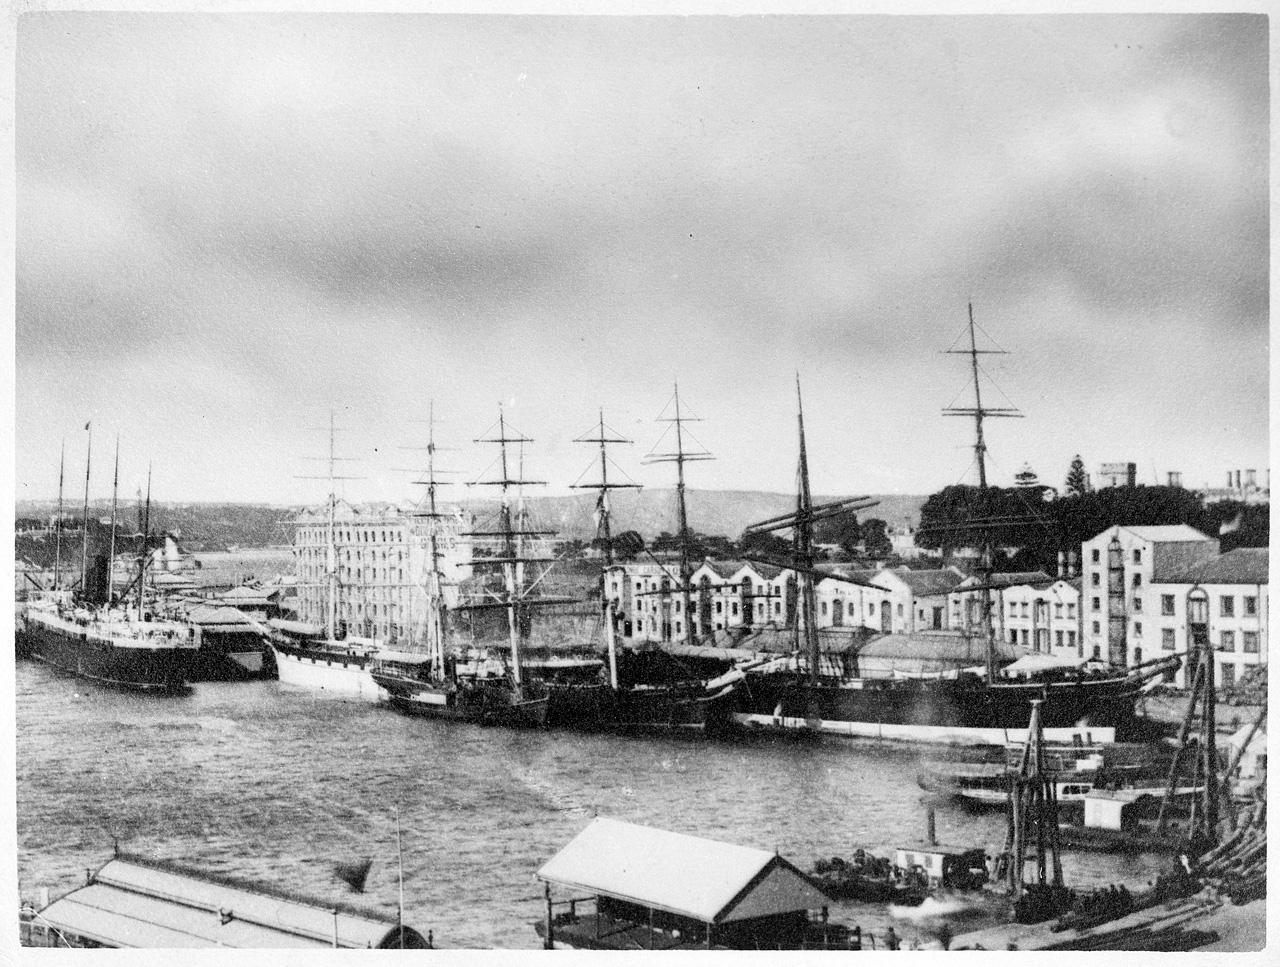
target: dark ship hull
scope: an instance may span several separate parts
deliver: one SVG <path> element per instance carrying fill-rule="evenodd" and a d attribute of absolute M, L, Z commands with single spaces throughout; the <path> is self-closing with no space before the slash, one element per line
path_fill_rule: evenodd
<path fill-rule="evenodd" d="M 405 714 L 485 725 L 497 725 L 511 727 L 540 727 L 547 722 L 550 695 L 536 684 L 523 686 L 518 694 L 509 683 L 478 680 L 434 681 L 413 675 L 383 670 L 376 670 L 371 673 L 373 679 L 385 692 L 392 707 Z"/>
<path fill-rule="evenodd" d="M 733 720 L 747 728 L 804 730 L 850 736 L 945 744 L 991 743 L 1002 744 L 1020 739 L 1025 732 L 1033 698 L 1042 700 L 1041 712 L 1047 740 L 1080 744 L 1109 743 L 1132 721 L 1135 703 L 1144 683 L 1162 672 L 1139 675 L 1087 678 L 1073 681 L 1001 683 L 990 685 L 976 675 L 950 679 L 863 679 L 844 682 L 828 679 L 812 685 L 804 676 L 792 673 L 748 674 Z"/>
<path fill-rule="evenodd" d="M 190 671 L 190 680 L 194 682 L 207 681 L 227 682 L 263 679 L 275 677 L 275 665 L 274 654 L 266 640 L 260 635 L 241 632 L 211 632 L 206 629 L 199 635 L 199 648 Z"/>
<path fill-rule="evenodd" d="M 139 645 L 122 646 L 86 633 L 79 633 L 27 617 L 17 631 L 20 646 L 32 657 L 70 674 L 104 684 L 140 691 L 178 693 L 185 691 L 196 649 L 188 646 L 167 646 L 147 647 Z"/>
<path fill-rule="evenodd" d="M 710 730 L 725 727 L 732 709 L 732 686 L 711 692 L 699 683 L 614 688 L 602 683 L 549 685 L 550 703 L 547 719 L 549 725 L 591 731 Z"/>

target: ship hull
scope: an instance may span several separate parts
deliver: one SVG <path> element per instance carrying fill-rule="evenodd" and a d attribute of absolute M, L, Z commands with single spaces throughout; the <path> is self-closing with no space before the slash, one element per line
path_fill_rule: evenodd
<path fill-rule="evenodd" d="M 989 685 L 980 680 L 866 680 L 856 683 L 811 684 L 793 675 L 777 674 L 749 675 L 733 718 L 736 723 L 752 729 L 800 730 L 827 734 L 933 744 L 1005 744 L 1025 737 L 1033 699 L 1040 699 L 1045 741 L 1089 745 L 1114 743 L 1117 731 L 1131 720 L 1139 686 L 1127 680 L 1111 679 L 1085 683 Z"/>
<path fill-rule="evenodd" d="M 190 673 L 190 681 L 245 681 L 271 677 L 273 666 L 269 644 L 259 636 L 255 645 L 251 637 L 241 633 L 225 636 L 203 630 L 200 636 L 200 646 Z"/>
<path fill-rule="evenodd" d="M 549 685 L 548 725 L 592 731 L 698 731 L 722 726 L 728 722 L 732 688 L 710 693 L 698 686 L 663 686 L 614 689 L 602 684 Z"/>
<path fill-rule="evenodd" d="M 110 686 L 145 692 L 179 693 L 187 690 L 187 682 L 196 650 L 189 647 L 120 647 L 100 639 L 73 633 L 35 621 L 26 621 L 18 633 L 23 649 L 32 657 L 70 674 Z"/>
<path fill-rule="evenodd" d="M 309 692 L 324 697 L 373 703 L 387 700 L 387 693 L 374 680 L 369 670 L 370 660 L 365 656 L 354 653 L 272 642 L 271 646 L 280 685 L 285 689 Z"/>
<path fill-rule="evenodd" d="M 547 724 L 549 696 L 534 688 L 518 696 L 510 686 L 504 683 L 488 683 L 464 680 L 459 682 L 431 682 L 404 675 L 374 672 L 372 677 L 386 695 L 388 701 L 396 710 L 409 715 L 478 724 L 523 728 L 536 728 Z"/>

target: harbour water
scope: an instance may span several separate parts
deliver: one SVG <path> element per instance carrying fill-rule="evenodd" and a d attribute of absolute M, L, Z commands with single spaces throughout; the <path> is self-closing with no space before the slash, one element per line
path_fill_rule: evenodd
<path fill-rule="evenodd" d="M 528 948 L 539 945 L 531 925 L 541 914 L 541 888 L 534 871 L 598 814 L 778 851 L 806 869 L 816 857 L 918 842 L 924 829 L 914 750 L 830 740 L 819 742 L 603 736 L 491 729 L 400 716 L 387 708 L 319 699 L 266 682 L 198 684 L 189 695 L 163 698 L 101 688 L 22 660 L 16 665 L 18 873 L 24 895 L 46 886 L 53 896 L 73 888 L 111 855 L 113 836 L 124 851 L 188 863 L 323 898 L 346 899 L 394 914 L 397 894 L 395 807 L 403 830 L 405 920 L 447 947 Z M 1066 856 L 1067 882 L 1076 887 L 1151 879 L 1167 859 L 1075 854 Z M 936 832 L 943 843 L 999 849 L 1003 833 L 1003 815 L 939 809 Z M 837 904 L 832 916 L 877 932 L 890 923 L 910 939 L 913 927 L 891 920 L 883 907 Z M 351 894 L 333 873 L 334 862 L 374 858 L 364 896 Z"/>

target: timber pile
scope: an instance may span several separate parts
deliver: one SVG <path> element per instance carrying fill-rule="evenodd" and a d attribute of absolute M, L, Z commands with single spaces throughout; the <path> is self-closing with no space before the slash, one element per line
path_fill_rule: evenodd
<path fill-rule="evenodd" d="M 1081 932 L 1064 940 L 1039 948 L 1049 950 L 1114 950 L 1189 951 L 1221 939 L 1216 931 L 1200 929 L 1195 924 L 1207 914 L 1221 905 L 1220 901 L 1199 897 L 1187 901 L 1171 905 L 1160 912 L 1148 910 L 1116 921 L 1108 928 Z"/>
<path fill-rule="evenodd" d="M 1234 832 L 1219 845 L 1199 858 L 1194 867 L 1194 874 L 1204 882 L 1215 887 L 1237 905 L 1265 897 L 1266 883 L 1266 805 L 1264 794 L 1260 793 L 1257 799 L 1238 817 Z"/>

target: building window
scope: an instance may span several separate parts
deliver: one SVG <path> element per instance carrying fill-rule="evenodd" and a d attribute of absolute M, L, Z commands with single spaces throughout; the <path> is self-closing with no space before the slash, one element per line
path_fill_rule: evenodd
<path fill-rule="evenodd" d="M 1133 610 L 1140 613 L 1143 609 L 1141 596 L 1135 596 L 1132 602 Z"/>
<path fill-rule="evenodd" d="M 1095 636 L 1100 633 L 1100 624 L 1097 620 L 1092 623 L 1092 632 Z"/>
<path fill-rule="evenodd" d="M 1096 645 L 1093 648 L 1092 656 L 1094 660 L 1100 659 L 1100 646 Z"/>
<path fill-rule="evenodd" d="M 1164 628 L 1161 632 L 1161 646 L 1162 650 L 1169 651 L 1175 650 L 1175 633 L 1174 629 L 1168 628 Z"/>
<path fill-rule="evenodd" d="M 1244 614 L 1247 616 L 1257 616 L 1257 597 L 1253 596 L 1246 596 L 1243 598 L 1244 606 Z"/>
<path fill-rule="evenodd" d="M 1076 616 L 1076 603 L 1067 603 L 1067 617 L 1070 619 L 1074 619 Z"/>
<path fill-rule="evenodd" d="M 821 604 L 821 614 L 825 616 L 828 611 L 827 601 L 823 601 Z"/>
<path fill-rule="evenodd" d="M 1175 599 L 1173 595 L 1161 594 L 1161 615 L 1170 616 L 1175 613 Z"/>
<path fill-rule="evenodd" d="M 1011 617 L 1017 617 L 1017 602 L 1010 602 L 1009 611 Z"/>
<path fill-rule="evenodd" d="M 675 621 L 675 633 L 678 635 L 682 634 L 682 623 L 679 621 Z"/>
<path fill-rule="evenodd" d="M 1061 648 L 1064 643 L 1064 634 L 1061 630 L 1055 631 L 1055 647 Z"/>
<path fill-rule="evenodd" d="M 1098 587 L 1100 586 L 1100 580 L 1101 576 L 1100 572 L 1091 572 L 1091 586 Z"/>
<path fill-rule="evenodd" d="M 847 610 L 848 616 L 852 618 L 856 618 L 856 611 L 854 603 L 850 601 L 847 606 Z"/>
<path fill-rule="evenodd" d="M 1221 671 L 1220 682 L 1222 688 L 1230 688 L 1234 686 L 1235 682 L 1235 666 L 1224 662 L 1221 666 Z"/>
<path fill-rule="evenodd" d="M 1223 595 L 1220 600 L 1220 615 L 1223 617 L 1230 617 L 1234 616 L 1234 597 L 1229 595 Z"/>
<path fill-rule="evenodd" d="M 1025 646 L 1029 645 L 1029 631 L 1024 628 L 1021 632 L 1021 643 Z"/>
<path fill-rule="evenodd" d="M 781 615 L 781 602 L 774 602 L 774 615 Z"/>
<path fill-rule="evenodd" d="M 897 604 L 897 616 L 901 619 L 904 615 L 904 606 L 901 604 Z"/>
<path fill-rule="evenodd" d="M 1243 652 L 1248 653 L 1255 654 L 1259 652 L 1259 633 L 1246 631 L 1242 633 L 1243 643 Z"/>
<path fill-rule="evenodd" d="M 1096 612 L 1101 611 L 1100 604 L 1100 597 L 1092 597 L 1092 610 Z"/>
<path fill-rule="evenodd" d="M 1100 549 L 1094 548 L 1091 552 L 1091 562 L 1096 564 L 1100 562 Z"/>
<path fill-rule="evenodd" d="M 1142 560 L 1142 554 L 1141 549 L 1133 549 L 1133 563 L 1137 564 L 1141 564 Z"/>
<path fill-rule="evenodd" d="M 1142 622 L 1134 622 L 1134 633 L 1135 637 L 1142 637 Z"/>
<path fill-rule="evenodd" d="M 1067 633 L 1067 641 L 1068 647 L 1073 648 L 1076 646 L 1077 640 L 1077 633 L 1073 630 L 1069 630 Z"/>
<path fill-rule="evenodd" d="M 1008 630 L 1008 636 L 1010 644 L 1017 644 L 1017 631 L 1012 629 Z"/>
<path fill-rule="evenodd" d="M 1058 602 L 1054 604 L 1054 618 L 1061 618 L 1063 614 L 1063 607 L 1062 603 Z"/>
<path fill-rule="evenodd" d="M 1220 650 L 1225 651 L 1235 651 L 1235 633 L 1232 631 L 1223 631 L 1221 634 L 1221 641 Z"/>
<path fill-rule="evenodd" d="M 736 617 L 739 613 L 739 603 L 735 601 L 731 603 L 731 614 Z M 825 607 L 824 610 L 825 613 Z"/>
<path fill-rule="evenodd" d="M 1142 663 L 1142 649 L 1139 647 L 1135 647 L 1133 653 L 1133 663 L 1137 665 Z"/>
<path fill-rule="evenodd" d="M 1134 573 L 1132 576 L 1132 584 L 1134 587 L 1138 587 L 1142 586 L 1142 575 L 1139 573 Z"/>

